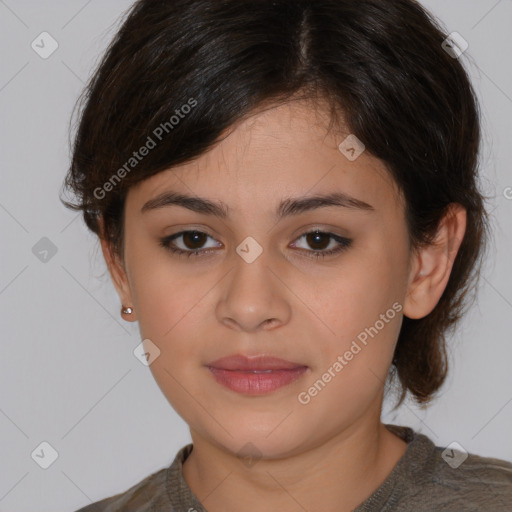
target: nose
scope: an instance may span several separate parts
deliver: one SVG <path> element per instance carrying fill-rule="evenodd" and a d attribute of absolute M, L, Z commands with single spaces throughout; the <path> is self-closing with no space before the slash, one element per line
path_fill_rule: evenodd
<path fill-rule="evenodd" d="M 217 303 L 216 313 L 219 321 L 230 327 L 241 331 L 254 332 L 263 329 L 273 329 L 287 323 L 291 316 L 291 308 L 287 297 L 288 291 L 286 287 L 278 276 L 278 269 L 271 265 L 264 251 L 258 258 L 249 263 L 242 258 L 237 256 L 234 262 L 235 268 L 228 275 L 223 285 L 223 292 Z"/>

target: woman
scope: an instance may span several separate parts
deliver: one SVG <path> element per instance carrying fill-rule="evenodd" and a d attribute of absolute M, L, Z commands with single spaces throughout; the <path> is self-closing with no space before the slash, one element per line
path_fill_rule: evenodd
<path fill-rule="evenodd" d="M 430 402 L 447 375 L 445 335 L 459 321 L 482 262 L 488 228 L 484 199 L 477 186 L 477 157 L 480 139 L 478 104 L 460 58 L 460 39 L 448 37 L 423 8 L 413 0 L 222 0 L 141 1 L 135 3 L 87 88 L 66 185 L 77 195 L 76 209 L 82 210 L 88 227 L 98 236 L 127 321 L 138 321 L 143 342 L 141 352 L 163 393 L 189 426 L 193 443 L 180 450 L 170 467 L 157 471 L 125 492 L 83 508 L 81 512 L 159 510 L 226 512 L 231 510 L 342 511 L 510 510 L 512 502 L 512 463 L 466 454 L 460 446 L 436 447 L 429 438 L 409 428 L 382 424 L 381 413 L 388 377 L 399 386 L 398 406 L 408 393 L 421 405 Z"/>

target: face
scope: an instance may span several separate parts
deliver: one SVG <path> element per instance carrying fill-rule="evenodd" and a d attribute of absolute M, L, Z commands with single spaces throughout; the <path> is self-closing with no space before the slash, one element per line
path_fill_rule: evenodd
<path fill-rule="evenodd" d="M 296 102 L 259 113 L 238 125 L 212 151 L 189 163 L 158 174 L 129 189 L 125 213 L 125 287 L 121 292 L 124 304 L 133 305 L 147 349 L 161 352 L 149 366 L 164 395 L 196 434 L 236 454 L 250 441 L 266 458 L 281 457 L 312 448 L 361 421 L 379 416 L 384 384 L 391 362 L 403 315 L 402 309 L 410 277 L 410 252 L 402 196 L 381 162 L 364 152 L 354 161 L 352 152 L 342 152 L 338 147 L 350 133 L 327 133 L 327 118 L 306 103 Z M 291 362 L 292 369 L 277 365 L 270 373 L 242 372 L 208 368 L 211 362 L 236 354 L 250 357 L 264 355 Z M 201 198 L 219 206 L 217 215 L 200 203 L 174 204 L 168 193 Z M 305 202 L 310 197 L 335 195 L 353 198 L 343 205 L 323 201 Z"/>

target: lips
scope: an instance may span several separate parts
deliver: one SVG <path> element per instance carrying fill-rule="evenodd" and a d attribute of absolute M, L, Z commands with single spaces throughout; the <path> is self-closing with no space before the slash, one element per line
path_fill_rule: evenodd
<path fill-rule="evenodd" d="M 249 357 L 238 354 L 219 359 L 207 364 L 206 366 L 213 368 L 225 370 L 233 370 L 252 372 L 267 372 L 277 370 L 290 370 L 305 367 L 305 365 L 273 357 L 262 355 Z"/>
<path fill-rule="evenodd" d="M 217 382 L 235 392 L 247 395 L 261 395 L 269 393 L 288 385 L 302 377 L 308 370 L 307 366 L 297 363 L 269 356 L 258 356 L 248 357 L 241 355 L 233 355 L 213 361 L 206 366 Z"/>

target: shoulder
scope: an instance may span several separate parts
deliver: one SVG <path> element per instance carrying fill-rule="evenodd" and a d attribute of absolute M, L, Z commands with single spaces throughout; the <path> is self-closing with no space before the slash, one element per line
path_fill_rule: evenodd
<path fill-rule="evenodd" d="M 445 502 L 455 501 L 467 503 L 467 510 L 480 510 L 507 511 L 512 510 L 512 463 L 501 459 L 486 457 L 464 452 L 450 448 L 435 447 L 434 464 L 431 479 L 432 485 L 445 495 Z"/>
<path fill-rule="evenodd" d="M 181 509 L 183 495 L 186 484 L 180 479 L 183 462 L 191 452 L 193 445 L 189 444 L 179 450 L 170 466 L 159 470 L 151 474 L 124 492 L 112 496 L 83 507 L 75 512 L 153 512 L 157 510 L 164 510 L 170 512 Z"/>
<path fill-rule="evenodd" d="M 400 491 L 395 497 L 395 505 L 405 506 L 410 508 L 397 508 L 397 510 L 425 510 L 425 505 L 430 510 L 441 510 L 463 512 L 481 511 L 506 512 L 512 511 L 512 463 L 505 460 L 468 453 L 458 443 L 453 443 L 446 447 L 437 446 L 426 436 L 406 428 L 409 436 L 409 446 L 400 466 Z"/>
<path fill-rule="evenodd" d="M 86 506 L 76 511 L 77 512 L 150 512 L 165 491 L 165 481 L 168 468 L 164 468 L 151 474 L 124 492 L 115 495 L 96 502 Z"/>

